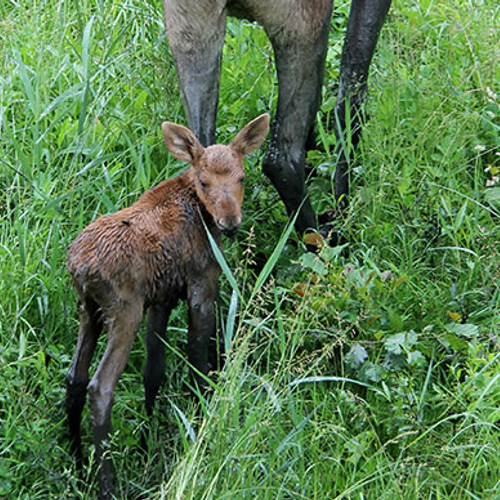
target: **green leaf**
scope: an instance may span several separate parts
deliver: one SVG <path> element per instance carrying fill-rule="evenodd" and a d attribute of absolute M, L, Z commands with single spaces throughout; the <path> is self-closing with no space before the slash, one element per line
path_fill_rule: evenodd
<path fill-rule="evenodd" d="M 42 118 L 46 116 L 59 106 L 63 102 L 67 100 L 71 100 L 82 93 L 85 89 L 85 85 L 81 82 L 72 86 L 68 89 L 60 94 L 54 99 L 50 103 L 39 116 Z"/>
<path fill-rule="evenodd" d="M 387 309 L 387 313 L 390 324 L 394 331 L 395 330 L 400 330 L 404 328 L 404 322 L 402 317 L 392 308 L 388 307 Z M 399 278 L 396 282 L 394 286 L 394 288 L 396 288 L 398 281 L 402 278 Z"/>
<path fill-rule="evenodd" d="M 20 76 L 32 113 L 36 117 L 38 113 L 38 104 L 37 100 L 32 83 L 28 75 L 27 67 L 24 63 L 22 56 L 17 48 L 14 50 L 16 62 L 18 63 L 19 72 Z"/>
<path fill-rule="evenodd" d="M 468 348 L 468 344 L 469 345 L 467 341 L 458 337 L 454 334 L 447 332 L 444 336 L 445 341 L 446 341 L 453 350 L 459 352 L 466 352 Z"/>
<path fill-rule="evenodd" d="M 457 215 L 456 219 L 454 223 L 454 227 L 455 231 L 458 231 L 462 224 L 466 214 L 467 213 L 468 201 L 466 200 L 459 211 Z"/>
<path fill-rule="evenodd" d="M 170 398 L 169 401 L 171 405 L 177 414 L 181 421 L 185 429 L 187 435 L 193 443 L 196 441 L 196 433 L 193 427 L 184 413 L 178 406 L 174 404 Z"/>
<path fill-rule="evenodd" d="M 307 252 L 301 256 L 299 260 L 303 267 L 311 269 L 315 273 L 319 275 L 326 275 L 326 266 L 317 254 L 311 252 Z"/>
<path fill-rule="evenodd" d="M 18 360 L 22 359 L 24 357 L 26 350 L 26 337 L 23 331 L 20 333 L 19 342 L 19 347 Z"/>
<path fill-rule="evenodd" d="M 346 364 L 352 368 L 359 368 L 368 358 L 368 354 L 366 350 L 362 345 L 358 344 L 354 344 L 345 358 Z"/>
<path fill-rule="evenodd" d="M 377 364 L 370 362 L 365 362 L 361 368 L 359 375 L 362 379 L 368 382 L 372 382 L 377 383 L 382 380 L 383 371 L 383 367 Z"/>
<path fill-rule="evenodd" d="M 324 246 L 320 254 L 321 258 L 325 261 L 330 262 L 336 261 L 342 253 L 344 249 L 349 245 L 347 244 L 342 244 L 344 245 L 339 245 L 334 247 L 326 246 Z"/>
<path fill-rule="evenodd" d="M 148 98 L 149 94 L 146 90 L 142 90 L 139 94 L 134 103 L 134 108 L 137 110 L 139 110 Z"/>
<path fill-rule="evenodd" d="M 235 320 L 238 308 L 238 296 L 237 291 L 233 289 L 226 322 L 226 326 L 224 334 L 224 340 L 225 348 L 226 352 L 229 352 L 234 334 Z"/>
<path fill-rule="evenodd" d="M 292 231 L 302 205 L 301 203 L 294 217 L 289 221 L 288 225 L 283 232 L 273 252 L 260 273 L 257 279 L 250 297 L 249 301 L 251 301 L 260 289 L 274 268 Z"/>
<path fill-rule="evenodd" d="M 84 30 L 82 41 L 82 57 L 83 75 L 86 80 L 88 80 L 89 66 L 89 62 L 91 47 L 91 40 L 92 42 L 91 35 L 92 25 L 95 17 L 91 17 Z"/>
<path fill-rule="evenodd" d="M 386 368 L 392 370 L 396 371 L 401 370 L 406 368 L 408 364 L 406 354 L 402 353 L 402 352 L 397 354 L 393 352 L 388 351 L 384 364 Z"/>
<path fill-rule="evenodd" d="M 412 346 L 416 344 L 417 340 L 417 334 L 414 332 L 405 332 L 396 334 L 387 339 L 385 343 L 385 347 L 388 352 L 397 355 L 401 354 L 404 352 L 409 350 Z"/>
<path fill-rule="evenodd" d="M 463 337 L 469 339 L 473 338 L 478 336 L 479 332 L 479 325 L 470 324 L 466 323 L 467 324 L 459 324 L 453 323 L 446 325 L 448 331 L 460 337 Z"/>
<path fill-rule="evenodd" d="M 331 376 L 312 376 L 296 380 L 290 383 L 289 386 L 292 387 L 306 383 L 331 382 L 335 382 L 350 383 L 364 387 L 371 387 L 370 385 L 354 379 L 345 377 Z"/>
<path fill-rule="evenodd" d="M 303 420 L 288 433 L 278 446 L 275 451 L 276 455 L 280 455 L 285 448 L 289 441 L 301 431 L 311 420 L 314 414 L 324 403 L 319 403 Z"/>
<path fill-rule="evenodd" d="M 224 275 L 230 284 L 232 288 L 237 294 L 240 299 L 243 299 L 237 283 L 228 265 L 220 248 L 218 244 L 215 240 L 207 227 L 205 223 L 202 218 L 203 224 L 213 252 L 216 259 Z"/>
<path fill-rule="evenodd" d="M 500 187 L 493 187 L 485 190 L 485 201 L 491 203 L 500 203 Z"/>
<path fill-rule="evenodd" d="M 421 364 L 425 362 L 425 357 L 420 351 L 416 350 L 414 351 L 408 352 L 408 364 L 411 365 L 415 364 L 416 365 Z"/>

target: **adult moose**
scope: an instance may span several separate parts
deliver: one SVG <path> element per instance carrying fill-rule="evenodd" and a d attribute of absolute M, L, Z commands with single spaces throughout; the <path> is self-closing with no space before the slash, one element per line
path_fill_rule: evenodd
<path fill-rule="evenodd" d="M 333 0 L 164 0 L 166 31 L 178 74 L 184 107 L 189 125 L 204 146 L 214 143 L 222 51 L 227 15 L 253 20 L 262 25 L 273 45 L 278 76 L 279 92 L 277 108 L 269 147 L 263 163 L 263 170 L 277 189 L 289 213 L 293 213 L 303 204 L 295 225 L 300 234 L 316 226 L 316 217 L 308 198 L 305 183 L 305 150 L 308 139 L 313 134 L 315 116 L 319 107 Z M 366 91 L 369 67 L 381 29 L 392 0 L 352 0 L 347 33 L 342 54 L 339 92 L 336 107 L 337 120 L 336 134 L 339 139 L 344 136 L 346 125 L 346 110 L 351 119 L 350 125 L 353 147 L 358 143 L 360 131 L 360 110 Z M 335 176 L 335 196 L 341 208 L 345 207 L 348 190 L 347 170 L 349 159 L 341 147 Z M 351 109 L 345 110 L 348 101 Z"/>

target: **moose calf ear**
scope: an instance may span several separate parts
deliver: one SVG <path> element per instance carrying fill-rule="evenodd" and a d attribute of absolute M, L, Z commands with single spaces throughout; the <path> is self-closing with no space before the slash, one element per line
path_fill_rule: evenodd
<path fill-rule="evenodd" d="M 243 155 L 246 155 L 260 147 L 268 134 L 270 117 L 267 113 L 259 116 L 247 124 L 237 135 L 230 145 L 234 150 Z"/>
<path fill-rule="evenodd" d="M 167 149 L 175 158 L 192 164 L 200 157 L 204 149 L 193 133 L 186 127 L 169 122 L 164 122 L 162 125 L 162 130 Z"/>

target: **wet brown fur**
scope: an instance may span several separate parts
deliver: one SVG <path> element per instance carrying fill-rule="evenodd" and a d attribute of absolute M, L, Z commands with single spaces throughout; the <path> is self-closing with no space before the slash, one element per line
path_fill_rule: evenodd
<path fill-rule="evenodd" d="M 188 358 L 195 370 L 194 381 L 203 387 L 205 376 L 214 365 L 214 354 L 209 352 L 211 339 L 215 336 L 215 305 L 218 295 L 219 266 L 214 256 L 206 231 L 210 231 L 215 240 L 219 243 L 221 233 L 232 234 L 241 223 L 241 206 L 243 199 L 243 157 L 261 145 L 269 129 L 269 115 L 265 114 L 250 122 L 229 145 L 201 146 L 193 133 L 184 127 L 165 122 L 162 127 L 167 148 L 174 157 L 189 162 L 193 165 L 179 176 L 162 183 L 143 194 L 135 204 L 116 213 L 98 218 L 80 233 L 68 249 L 68 268 L 80 301 L 80 327 L 76 352 L 67 379 L 66 407 L 70 429 L 71 446 L 80 469 L 82 465 L 80 422 L 88 389 L 99 473 L 100 499 L 107 499 L 112 497 L 112 476 L 109 461 L 104 454 L 111 427 L 111 412 L 116 384 L 126 364 L 134 338 L 139 328 L 144 311 L 149 308 L 146 342 L 148 353 L 144 375 L 147 411 L 151 416 L 154 401 L 165 372 L 164 347 L 163 341 L 170 312 L 180 299 L 187 299 L 189 309 Z M 108 332 L 107 348 L 89 384 L 89 368 L 98 337 L 104 326 Z"/>
<path fill-rule="evenodd" d="M 200 273 L 214 260 L 201 219 L 201 214 L 205 214 L 204 219 L 212 232 L 219 238 L 219 232 L 196 193 L 194 166 L 179 176 L 164 182 L 148 191 L 133 205 L 116 213 L 102 217 L 91 223 L 75 240 L 69 248 L 68 268 L 79 297 L 83 300 L 92 299 L 98 303 L 105 318 L 109 318 L 121 297 L 131 295 L 136 300 L 142 300 L 145 308 L 157 301 L 184 299 L 186 294 L 186 286 L 192 275 Z"/>

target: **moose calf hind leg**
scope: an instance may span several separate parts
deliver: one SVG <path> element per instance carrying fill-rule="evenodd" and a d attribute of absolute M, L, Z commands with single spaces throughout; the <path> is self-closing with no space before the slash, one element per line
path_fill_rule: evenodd
<path fill-rule="evenodd" d="M 81 443 L 81 417 L 86 398 L 87 388 L 89 380 L 89 369 L 91 361 L 96 345 L 98 337 L 102 329 L 102 322 L 97 306 L 94 302 L 87 300 L 80 305 L 80 323 L 77 346 L 71 367 L 66 378 L 67 385 L 65 405 L 68 420 L 71 451 L 76 459 L 76 465 L 80 471 L 83 467 L 83 457 Z"/>
<path fill-rule="evenodd" d="M 116 313 L 115 317 L 109 322 L 108 341 L 107 347 L 96 371 L 88 387 L 96 453 L 96 460 L 99 468 L 98 473 L 100 500 L 112 499 L 113 481 L 110 461 L 105 452 L 109 444 L 109 437 L 111 430 L 111 411 L 114 400 L 114 391 L 119 378 L 128 360 L 133 341 L 136 333 L 139 328 L 143 310 L 142 305 L 127 301 Z"/>

